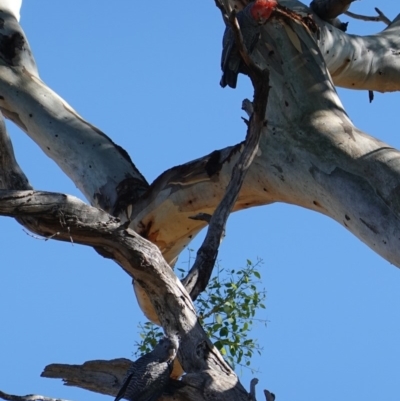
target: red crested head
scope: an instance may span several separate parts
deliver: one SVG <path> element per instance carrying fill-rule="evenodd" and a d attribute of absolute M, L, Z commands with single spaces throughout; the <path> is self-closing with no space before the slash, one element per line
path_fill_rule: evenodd
<path fill-rule="evenodd" d="M 278 4 L 276 0 L 255 0 L 252 7 L 251 8 L 250 13 L 253 19 L 259 23 L 260 24 L 264 24 L 270 17 L 273 11 L 274 11 Z"/>

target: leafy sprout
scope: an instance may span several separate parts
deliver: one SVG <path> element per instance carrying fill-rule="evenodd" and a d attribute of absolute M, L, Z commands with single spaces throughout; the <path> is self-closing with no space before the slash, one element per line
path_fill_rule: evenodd
<path fill-rule="evenodd" d="M 261 322 L 266 325 L 267 321 L 254 318 L 258 309 L 265 309 L 266 292 L 257 288 L 261 278 L 259 268 L 263 261 L 259 259 L 255 264 L 248 259 L 245 267 L 238 270 L 226 270 L 217 263 L 215 273 L 210 280 L 206 290 L 196 299 L 195 304 L 200 322 L 211 340 L 226 360 L 233 368 L 237 365 L 248 367 L 252 370 L 250 361 L 255 351 L 260 355 L 262 349 L 259 345 L 257 339 L 251 338 L 251 330 L 255 321 Z M 151 351 L 163 335 L 161 328 L 150 322 L 139 324 L 141 341 L 135 354 L 139 356 Z M 186 274 L 188 269 L 180 268 L 175 269 L 183 278 Z"/>

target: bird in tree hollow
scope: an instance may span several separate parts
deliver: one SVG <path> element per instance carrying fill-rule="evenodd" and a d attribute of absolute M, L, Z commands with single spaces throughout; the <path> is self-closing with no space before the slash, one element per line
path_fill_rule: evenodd
<path fill-rule="evenodd" d="M 168 385 L 173 361 L 176 356 L 179 345 L 177 338 L 170 338 L 164 337 L 151 352 L 141 357 L 133 363 L 128 370 L 122 386 L 117 395 L 114 401 L 118 401 L 123 398 L 132 401 L 156 401 L 162 394 Z"/>
<path fill-rule="evenodd" d="M 260 37 L 260 29 L 261 25 L 265 24 L 277 6 L 277 0 L 255 0 L 247 5 L 244 9 L 237 13 L 237 18 L 241 31 L 244 43 L 250 56 Z M 246 66 L 242 60 L 235 42 L 235 36 L 229 23 L 223 35 L 223 47 L 221 61 L 221 67 L 223 74 L 220 83 L 222 87 L 230 86 L 232 88 L 236 88 L 238 73 L 246 73 Z"/>

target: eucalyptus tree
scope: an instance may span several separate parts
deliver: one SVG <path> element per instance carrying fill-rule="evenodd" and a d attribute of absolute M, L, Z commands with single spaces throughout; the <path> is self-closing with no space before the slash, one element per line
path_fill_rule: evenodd
<path fill-rule="evenodd" d="M 50 157 L 75 184 L 87 199 L 85 203 L 70 195 L 35 190 L 17 162 L 3 121 L 0 128 L 1 169 L 0 215 L 13 217 L 26 228 L 37 234 L 63 241 L 72 241 L 92 247 L 101 255 L 114 261 L 132 277 L 138 303 L 149 320 L 161 325 L 166 335 L 179 336 L 178 377 L 184 372 L 180 385 L 175 388 L 174 399 L 207 400 L 247 400 L 249 396 L 236 375 L 209 340 L 198 319 L 193 302 L 207 287 L 230 211 L 279 202 L 301 206 L 326 215 L 339 223 L 392 264 L 400 266 L 399 184 L 400 174 L 398 151 L 361 131 L 351 122 L 336 92 L 335 86 L 369 91 L 371 99 L 374 91 L 384 92 L 400 90 L 399 57 L 400 52 L 399 17 L 390 22 L 379 9 L 375 18 L 387 23 L 388 27 L 377 35 L 367 36 L 348 35 L 338 17 L 350 7 L 352 0 L 313 0 L 311 8 L 296 0 L 281 0 L 269 19 L 260 29 L 260 39 L 250 56 L 241 40 L 234 13 L 247 5 L 245 0 L 216 1 L 216 12 L 222 12 L 221 23 L 227 23 L 235 33 L 236 46 L 247 66 L 255 91 L 253 102 L 245 101 L 243 106 L 249 117 L 246 141 L 211 153 L 165 171 L 150 185 L 123 148 L 81 116 L 40 79 L 34 57 L 19 21 L 20 1 L 0 0 L 0 108 L 2 115 L 17 125 Z M 50 365 L 45 369 L 44 376 L 62 378 L 69 384 L 104 394 L 117 395 L 130 361 L 89 361 L 84 366 Z M 179 281 L 172 268 L 179 254 L 207 223 L 209 227 L 207 236 L 187 277 Z"/>

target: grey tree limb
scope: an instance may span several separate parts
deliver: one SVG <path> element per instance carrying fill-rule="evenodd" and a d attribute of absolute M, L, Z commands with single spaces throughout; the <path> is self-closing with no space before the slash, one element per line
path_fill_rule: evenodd
<path fill-rule="evenodd" d="M 28 42 L 22 29 L 13 15 L 0 11 L 0 18 L 5 22 L 0 27 L 0 109 L 4 115 L 15 123 L 37 143 L 46 155 L 55 161 L 64 172 L 76 185 L 91 203 L 115 214 L 125 215 L 125 210 L 121 210 L 125 205 L 132 202 L 148 188 L 148 184 L 133 163 L 126 151 L 112 141 L 108 136 L 86 121 L 67 103 L 41 81 Z M 126 188 L 129 183 L 132 188 L 128 193 Z M 110 160 L 109 164 L 103 161 Z"/>
<path fill-rule="evenodd" d="M 0 215 L 16 217 L 23 219 L 24 225 L 34 232 L 45 237 L 52 236 L 57 240 L 68 241 L 72 238 L 75 243 L 92 246 L 103 256 L 115 260 L 129 275 L 137 280 L 147 293 L 162 325 L 167 335 L 179 334 L 180 342 L 178 357 L 184 370 L 191 374 L 185 376 L 185 382 L 189 386 L 202 384 L 202 392 L 197 394 L 196 400 L 202 400 L 208 392 L 216 395 L 223 385 L 228 386 L 232 400 L 242 400 L 243 394 L 247 394 L 235 374 L 214 347 L 198 322 L 195 310 L 189 295 L 163 258 L 158 248 L 127 227 L 116 218 L 99 209 L 93 207 L 72 196 L 36 191 L 22 191 L 0 190 Z M 213 380 L 208 380 L 211 374 Z"/>
<path fill-rule="evenodd" d="M 0 111 L 0 189 L 14 189 L 18 190 L 33 189 L 28 180 L 28 179 L 20 167 L 15 157 L 11 140 L 8 134 L 3 116 Z"/>
<path fill-rule="evenodd" d="M 65 386 L 72 386 L 81 388 L 98 393 L 108 395 L 115 397 L 122 385 L 127 371 L 132 363 L 131 359 L 119 358 L 107 361 L 101 360 L 87 361 L 81 365 L 57 364 L 51 364 L 45 367 L 44 371 L 41 373 L 41 377 L 50 378 L 62 379 Z"/>
<path fill-rule="evenodd" d="M 40 377 L 62 379 L 66 386 L 78 387 L 90 391 L 115 397 L 122 385 L 126 372 L 133 361 L 123 358 L 109 360 L 98 360 L 88 361 L 80 365 L 58 364 L 53 364 L 46 366 Z M 11 395 L 0 391 L 0 398 L 9 401 L 68 401 L 55 398 L 46 397 L 39 395 L 29 395 L 23 396 Z M 170 400 L 172 397 L 161 397 L 160 400 L 165 401 Z"/>
<path fill-rule="evenodd" d="M 390 25 L 392 22 L 379 8 L 375 7 L 375 10 L 378 14 L 382 21 L 383 22 L 387 24 L 388 25 Z"/>
<path fill-rule="evenodd" d="M 14 395 L 5 393 L 5 392 L 0 391 L 0 398 L 6 401 L 69 401 L 63 399 L 57 398 L 53 398 L 40 395 L 36 395 L 32 394 L 23 396 Z"/>
<path fill-rule="evenodd" d="M 132 361 L 124 358 L 109 360 L 100 360 L 88 361 L 81 365 L 55 364 L 47 365 L 41 375 L 43 377 L 50 378 L 63 379 L 64 385 L 77 387 L 98 393 L 115 397 L 124 379 L 125 374 Z M 195 381 L 185 379 L 181 385 L 176 385 L 172 383 L 170 388 L 171 396 L 164 395 L 160 397 L 160 401 L 182 400 L 202 400 L 203 398 L 198 395 L 203 392 L 196 390 L 201 390 L 202 384 L 213 377 L 213 373 L 207 372 L 197 377 Z M 4 393 L 0 391 L 0 398 L 9 401 L 67 401 L 54 398 L 45 397 L 37 395 L 17 396 Z M 275 399 L 274 395 L 267 390 L 263 390 L 267 401 L 272 401 Z M 220 389 L 229 392 L 228 381 L 222 379 Z M 252 390 L 256 383 L 253 378 L 251 386 Z M 255 401 L 255 391 L 250 393 Z M 247 400 L 243 392 L 243 400 Z"/>
<path fill-rule="evenodd" d="M 345 14 L 350 17 L 356 19 L 365 21 L 378 22 L 383 22 L 387 25 L 390 25 L 391 23 L 390 19 L 385 16 L 384 13 L 377 8 L 375 8 L 378 14 L 377 16 L 366 16 L 350 12 L 351 11 L 346 11 Z"/>
<path fill-rule="evenodd" d="M 129 365 L 131 361 L 124 359 L 116 359 L 110 361 L 100 360 L 87 362 L 81 365 L 54 364 L 47 366 L 42 374 L 43 377 L 54 378 L 62 378 L 67 386 L 74 386 L 87 389 L 96 392 L 112 396 L 116 395 L 119 389 L 115 388 L 120 384 L 124 377 L 123 369 L 125 365 Z M 172 382 L 169 389 L 170 395 L 164 395 L 158 400 L 163 401 L 181 400 L 184 401 L 201 401 L 213 399 L 219 400 L 248 401 L 248 394 L 243 388 L 233 381 L 231 377 L 221 374 L 214 370 L 206 370 L 195 374 L 193 373 L 186 374 L 179 383 Z"/>
<path fill-rule="evenodd" d="M 218 205 L 209 222 L 209 227 L 205 238 L 197 253 L 196 259 L 189 273 L 182 282 L 194 301 L 206 288 L 213 270 L 217 256 L 220 243 L 224 233 L 227 220 L 237 199 L 247 173 L 257 153 L 262 132 L 266 126 L 265 116 L 268 99 L 269 89 L 269 74 L 267 69 L 263 70 L 259 69 L 251 59 L 244 44 L 239 25 L 234 12 L 232 12 L 229 19 L 233 33 L 234 31 L 236 45 L 243 60 L 249 69 L 250 75 L 254 88 L 253 112 L 249 120 L 246 139 L 243 145 L 243 149 L 239 158 L 233 169 L 231 178 L 228 185 L 225 193 L 221 201 Z"/>

